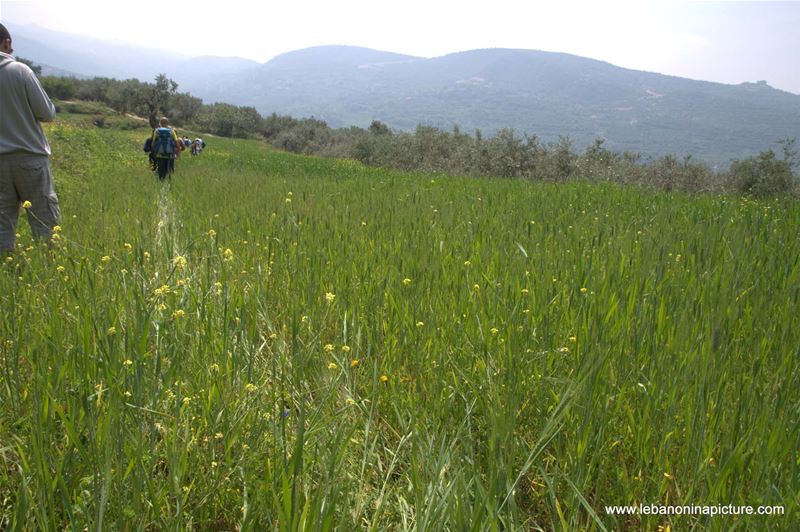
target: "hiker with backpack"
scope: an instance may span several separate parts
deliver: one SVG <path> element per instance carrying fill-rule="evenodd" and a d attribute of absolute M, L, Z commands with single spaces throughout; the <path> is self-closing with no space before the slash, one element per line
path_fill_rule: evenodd
<path fill-rule="evenodd" d="M 202 139 L 198 137 L 193 142 L 191 146 L 191 151 L 192 155 L 199 155 L 205 147 L 205 143 Z"/>
<path fill-rule="evenodd" d="M 159 122 L 160 127 L 155 129 L 151 138 L 151 151 L 156 161 L 156 169 L 159 179 L 163 181 L 168 176 L 174 171 L 174 162 L 182 146 L 174 130 L 169 127 L 169 121 L 167 117 L 162 117 Z"/>

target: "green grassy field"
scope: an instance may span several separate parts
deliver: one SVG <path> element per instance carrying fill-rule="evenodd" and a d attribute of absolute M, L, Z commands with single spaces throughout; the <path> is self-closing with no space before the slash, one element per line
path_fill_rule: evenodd
<path fill-rule="evenodd" d="M 63 219 L 53 252 L 32 243 L 25 220 L 19 226 L 18 252 L 0 264 L 0 528 L 11 530 L 264 530 L 657 530 L 796 530 L 800 522 L 800 319 L 800 206 L 794 202 L 658 193 L 616 186 L 414 175 L 365 168 L 357 163 L 295 156 L 271 150 L 259 142 L 211 138 L 202 157 L 182 156 L 171 183 L 162 185 L 149 173 L 141 148 L 147 130 L 98 129 L 68 115 L 48 128 Z M 610 516 L 604 506 L 636 504 L 783 505 L 783 516 Z"/>

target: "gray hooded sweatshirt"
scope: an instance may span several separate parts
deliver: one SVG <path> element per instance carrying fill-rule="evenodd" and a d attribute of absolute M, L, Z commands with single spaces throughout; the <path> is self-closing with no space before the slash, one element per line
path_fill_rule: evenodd
<path fill-rule="evenodd" d="M 33 72 L 27 65 L 16 61 L 11 55 L 0 52 L 0 155 L 24 152 L 49 156 L 51 152 L 48 142 L 39 122 L 52 121 L 55 117 L 55 108 Z"/>

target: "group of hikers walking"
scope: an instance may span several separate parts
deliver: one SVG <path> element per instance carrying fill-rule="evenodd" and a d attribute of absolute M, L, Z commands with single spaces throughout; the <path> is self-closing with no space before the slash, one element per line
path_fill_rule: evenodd
<path fill-rule="evenodd" d="M 21 209 L 25 211 L 34 237 L 49 242 L 56 227 L 60 224 L 60 208 L 50 169 L 51 149 L 41 124 L 55 119 L 56 109 L 32 69 L 24 63 L 17 61 L 13 55 L 13 40 L 7 28 L 0 22 L 0 256 L 15 250 L 16 228 Z M 175 161 L 183 150 L 189 149 L 192 155 L 199 155 L 207 144 L 200 138 L 190 140 L 187 136 L 179 137 L 166 118 L 162 118 L 145 144 L 144 151 L 149 153 L 151 168 L 162 181 L 174 171 Z"/>
<path fill-rule="evenodd" d="M 189 149 L 193 156 L 199 155 L 205 147 L 205 142 L 199 137 L 192 141 L 187 136 L 179 137 L 174 129 L 170 127 L 168 118 L 162 117 L 159 122 L 159 127 L 155 128 L 151 136 L 145 141 L 144 151 L 149 154 L 151 168 L 162 181 L 174 171 L 175 160 L 179 157 L 182 151 Z"/>

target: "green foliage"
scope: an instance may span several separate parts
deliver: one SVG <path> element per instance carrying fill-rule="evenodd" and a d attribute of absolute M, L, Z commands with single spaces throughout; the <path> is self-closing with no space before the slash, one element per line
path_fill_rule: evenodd
<path fill-rule="evenodd" d="M 736 161 L 731 165 L 730 178 L 738 192 L 742 194 L 757 197 L 763 197 L 786 194 L 792 192 L 796 185 L 792 170 L 790 159 L 779 160 L 771 149 L 754 157 L 750 157 L 740 161 Z"/>
<path fill-rule="evenodd" d="M 181 157 L 171 182 L 161 184 L 149 173 L 138 133 L 57 123 L 47 125 L 64 224 L 52 249 L 35 244 L 23 223 L 17 253 L 0 262 L 0 527 L 5 529 L 222 530 L 628 530 L 684 529 L 795 530 L 799 513 L 800 366 L 798 202 L 658 192 L 606 183 L 532 181 L 400 173 L 343 160 L 298 156 L 266 148 L 256 140 L 216 138 L 201 157 Z M 603 506 L 638 503 L 784 505 L 784 516 L 611 516 Z M 443 145 L 441 133 L 420 130 L 427 151 Z M 453 131 L 465 148 L 476 141 Z M 599 145 L 589 159 L 607 158 Z M 581 156 L 568 162 L 579 173 Z"/>
<path fill-rule="evenodd" d="M 70 100 L 77 96 L 77 81 L 73 78 L 49 76 L 45 76 L 41 81 L 44 89 L 50 97 L 65 100 Z"/>
<path fill-rule="evenodd" d="M 455 126 L 451 132 L 419 124 L 413 133 L 392 131 L 385 123 L 375 120 L 366 130 L 359 128 L 333 129 L 324 121 L 313 118 L 299 119 L 274 113 L 264 118 L 252 107 L 240 107 L 223 103 L 204 105 L 201 100 L 184 93 L 177 93 L 177 84 L 160 74 L 154 85 L 133 80 L 120 81 L 107 79 L 81 80 L 45 78 L 46 87 L 54 92 L 105 103 L 119 112 L 148 116 L 152 126 L 158 114 L 167 114 L 176 125 L 198 129 L 220 136 L 242 138 L 262 137 L 276 147 L 293 153 L 331 157 L 351 157 L 367 165 L 409 171 L 561 181 L 574 180 L 604 181 L 653 187 L 661 189 L 700 192 L 741 191 L 756 195 L 793 192 L 794 184 L 792 170 L 798 161 L 792 140 L 781 141 L 785 161 L 772 168 L 772 163 L 751 158 L 735 164 L 737 175 L 713 170 L 705 163 L 688 156 L 680 159 L 673 154 L 647 160 L 637 153 L 616 153 L 608 149 L 604 139 L 598 139 L 581 153 L 576 152 L 573 138 L 562 136 L 555 142 L 545 143 L 536 135 L 518 134 L 512 129 L 501 129 L 494 136 L 486 137 L 477 129 L 471 136 Z M 130 119 L 124 127 L 139 126 Z"/>

